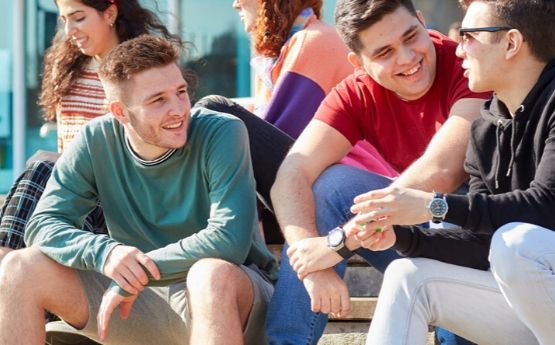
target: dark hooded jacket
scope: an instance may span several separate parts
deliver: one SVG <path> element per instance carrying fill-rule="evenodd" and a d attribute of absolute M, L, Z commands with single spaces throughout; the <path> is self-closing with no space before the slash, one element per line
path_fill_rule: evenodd
<path fill-rule="evenodd" d="M 465 169 L 470 176 L 470 189 L 467 195 L 447 194 L 448 209 L 445 221 L 462 227 L 454 230 L 435 230 L 416 227 L 395 227 L 397 242 L 394 248 L 404 255 L 426 257 L 464 266 L 482 269 L 487 269 L 489 265 L 487 258 L 492 235 L 499 227 L 512 222 L 523 222 L 538 225 L 555 231 L 555 60 L 551 60 L 543 70 L 538 80 L 513 117 L 503 103 L 494 95 L 492 99 L 486 102 L 481 112 L 481 117 L 472 124 L 469 144 L 466 155 Z"/>

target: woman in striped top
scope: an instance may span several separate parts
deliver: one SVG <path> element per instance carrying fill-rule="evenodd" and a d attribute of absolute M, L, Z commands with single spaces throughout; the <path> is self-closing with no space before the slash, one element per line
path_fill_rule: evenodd
<path fill-rule="evenodd" d="M 107 112 L 104 107 L 105 95 L 97 73 L 99 62 L 114 47 L 121 42 L 148 33 L 157 33 L 181 45 L 179 37 L 171 34 L 154 13 L 142 7 L 137 0 L 55 0 L 60 13 L 60 26 L 51 46 L 45 55 L 42 88 L 39 103 L 43 108 L 45 121 L 57 121 L 58 139 L 58 154 L 44 152 L 31 158 L 26 170 L 13 185 L 0 212 L 0 260 L 8 251 L 24 247 L 23 236 L 27 222 L 35 208 L 53 168 L 54 162 L 72 140 L 83 125 L 93 118 L 103 115 Z M 83 229 L 101 234 L 106 231 L 101 209 L 97 207 L 85 221 Z"/>

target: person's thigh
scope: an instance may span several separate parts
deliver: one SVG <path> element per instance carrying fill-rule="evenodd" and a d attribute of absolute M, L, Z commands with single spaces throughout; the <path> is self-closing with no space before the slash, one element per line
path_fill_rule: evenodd
<path fill-rule="evenodd" d="M 88 313 L 86 296 L 76 271 L 72 269 L 61 265 L 46 256 L 36 248 L 32 247 L 13 251 L 7 255 L 0 266 L 0 322 L 2 329 L 0 337 L 11 344 L 16 338 L 22 343 L 33 343 L 44 341 L 44 313 L 46 309 L 61 315 L 75 325 L 86 325 Z"/>
<path fill-rule="evenodd" d="M 247 266 L 240 266 L 247 275 L 252 284 L 254 292 L 254 297 L 253 302 L 245 330 L 244 331 L 244 340 L 246 345 L 262 345 L 266 344 L 264 325 L 265 324 L 267 308 L 274 290 L 274 286 L 255 265 L 251 265 Z"/>
<path fill-rule="evenodd" d="M 384 176 L 346 165 L 338 164 L 329 167 L 321 173 L 314 183 L 312 188 L 314 196 L 316 210 L 317 226 L 321 235 L 326 235 L 329 231 L 337 226 L 345 223 L 354 216 L 350 211 L 354 198 L 359 195 L 370 191 L 387 187 L 393 181 Z"/>
<path fill-rule="evenodd" d="M 518 345 L 538 343 L 532 333 L 517 317 L 505 300 L 496 283 L 491 272 L 472 269 L 423 258 L 397 260 L 390 265 L 386 272 L 377 307 L 368 337 L 367 344 L 400 344 L 425 344 L 428 325 L 440 326 L 481 345 L 496 344 Z"/>
<path fill-rule="evenodd" d="M 102 343 L 108 345 L 161 344 L 187 344 L 189 337 L 189 323 L 190 319 L 187 304 L 186 286 L 184 282 L 167 287 L 149 287 L 143 290 L 135 302 L 129 317 L 124 320 L 120 318 L 118 313 L 114 312 L 109 323 L 107 340 Z M 89 311 L 89 320 L 85 327 L 76 331 L 98 342 L 96 318 L 103 295 L 111 283 L 110 279 L 97 272 L 89 271 L 79 271 L 79 275 L 84 286 L 88 301 Z M 170 304 L 177 300 L 181 301 L 175 307 Z"/>
<path fill-rule="evenodd" d="M 496 231 L 492 240 L 490 255 L 490 260 L 495 277 L 503 293 L 521 320 L 534 332 L 541 343 L 548 343 L 555 339 L 555 324 L 553 317 L 555 310 L 555 231 L 531 224 L 519 223 L 511 223 L 505 225 Z"/>

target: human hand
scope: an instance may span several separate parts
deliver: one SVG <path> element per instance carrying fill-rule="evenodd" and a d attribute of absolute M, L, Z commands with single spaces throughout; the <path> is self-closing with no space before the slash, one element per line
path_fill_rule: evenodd
<path fill-rule="evenodd" d="M 122 289 L 131 294 L 137 294 L 144 289 L 144 287 L 148 282 L 148 278 L 145 267 L 155 280 L 160 279 L 160 273 L 154 261 L 135 247 L 121 245 L 117 245 L 109 253 L 103 268 L 103 274 L 116 282 Z"/>
<path fill-rule="evenodd" d="M 433 196 L 433 193 L 412 189 L 397 187 L 388 187 L 380 190 L 376 190 L 357 196 L 354 200 L 354 204 L 351 208 L 351 212 L 357 215 L 352 219 L 358 224 L 365 224 L 366 230 L 384 228 L 393 225 L 410 225 L 423 223 L 430 219 L 430 214 L 427 207 Z"/>
<path fill-rule="evenodd" d="M 115 289 L 110 288 L 104 293 L 97 317 L 97 323 L 98 335 L 101 341 L 105 340 L 107 336 L 108 326 L 113 312 L 118 305 L 120 305 L 120 315 L 121 319 L 127 319 L 130 314 L 133 304 L 139 295 L 133 295 L 125 297 L 117 293 Z"/>
<path fill-rule="evenodd" d="M 27 167 L 33 163 L 33 162 L 38 161 L 43 161 L 56 162 L 60 155 L 59 153 L 50 151 L 41 150 L 37 150 L 26 162 Z"/>
<path fill-rule="evenodd" d="M 311 299 L 311 310 L 314 312 L 320 312 L 333 315 L 333 316 L 342 317 L 348 314 L 351 310 L 351 302 L 346 284 L 333 269 L 329 268 L 324 270 L 319 271 L 308 274 L 302 281 Z"/>
<path fill-rule="evenodd" d="M 372 229 L 366 229 L 367 226 L 370 227 L 370 225 L 366 225 L 359 231 L 353 237 L 358 240 L 361 246 L 370 250 L 375 251 L 381 251 L 386 250 L 392 247 L 396 242 L 396 235 L 392 227 L 381 228 L 379 232 Z"/>
<path fill-rule="evenodd" d="M 297 241 L 288 248 L 287 253 L 291 266 L 298 275 L 299 279 L 303 280 L 306 275 L 310 273 L 332 267 L 343 260 L 343 258 L 328 246 L 326 237 L 313 237 Z"/>

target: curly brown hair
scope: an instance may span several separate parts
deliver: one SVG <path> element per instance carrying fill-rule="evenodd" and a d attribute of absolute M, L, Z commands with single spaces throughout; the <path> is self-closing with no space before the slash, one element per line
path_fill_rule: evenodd
<path fill-rule="evenodd" d="M 323 0 L 291 0 L 287 1 L 271 0 L 261 0 L 261 4 L 253 33 L 254 47 L 257 53 L 269 57 L 278 57 L 281 49 L 285 43 L 294 21 L 303 9 L 311 7 L 318 19 L 321 17 L 321 9 L 323 5 Z"/>
<path fill-rule="evenodd" d="M 71 86 L 82 70 L 89 62 L 92 57 L 84 55 L 70 40 L 65 34 L 61 26 L 53 39 L 52 45 L 46 52 L 44 59 L 41 91 L 38 103 L 43 109 L 45 120 L 50 121 L 54 120 L 56 116 L 56 108 L 60 104 L 62 97 L 68 93 Z M 108 0 L 79 0 L 82 4 L 91 7 L 100 12 L 104 11 L 113 5 L 118 6 L 118 14 L 114 24 L 120 43 L 144 34 L 151 33 L 159 33 L 164 37 L 182 46 L 183 44 L 179 36 L 171 34 L 154 13 L 142 7 L 137 0 L 112 1 Z"/>

